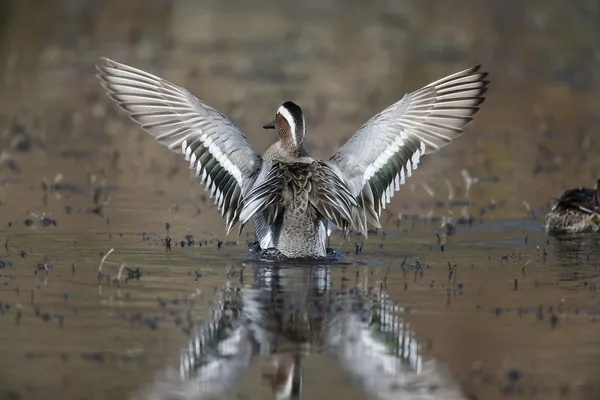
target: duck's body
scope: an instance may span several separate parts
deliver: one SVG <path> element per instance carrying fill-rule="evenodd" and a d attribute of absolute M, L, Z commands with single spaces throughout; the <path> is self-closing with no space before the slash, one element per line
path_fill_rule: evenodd
<path fill-rule="evenodd" d="M 322 257 L 326 255 L 326 245 L 328 236 L 326 219 L 311 203 L 311 192 L 308 187 L 317 184 L 315 175 L 319 173 L 319 163 L 310 157 L 305 156 L 292 160 L 280 156 L 279 143 L 275 143 L 267 151 L 264 156 L 263 176 L 257 177 L 257 182 L 264 182 L 271 170 L 277 171 L 280 177 L 275 186 L 268 183 L 263 186 L 268 195 L 276 197 L 276 204 L 253 216 L 252 220 L 261 249 L 276 249 L 288 257 L 302 257 L 313 256 Z M 276 186 L 281 189 L 277 194 Z M 278 178 L 271 175 L 273 181 Z"/>
<path fill-rule="evenodd" d="M 306 130 L 302 109 L 292 102 L 285 102 L 280 106 L 272 123 L 265 125 L 264 129 L 277 129 L 280 139 L 269 148 L 262 157 L 254 151 L 240 130 L 226 117 L 182 88 L 142 71 L 104 58 L 104 65 L 98 67 L 98 76 L 111 97 L 143 128 L 171 150 L 183 153 L 221 211 L 228 234 L 238 221 L 241 227 L 251 220 L 261 249 L 275 249 L 290 258 L 325 256 L 327 239 L 332 224 L 344 230 L 355 230 L 367 235 L 367 223 L 379 228 L 381 211 L 417 165 L 422 155 L 434 152 L 452 142 L 473 118 L 483 101 L 488 82 L 478 66 L 449 76 L 409 94 L 369 120 L 327 161 L 314 160 L 306 152 L 303 146 Z"/>
<path fill-rule="evenodd" d="M 600 232 L 600 180 L 598 180 L 595 189 L 583 188 L 583 187 L 566 190 L 556 202 L 546 216 L 545 221 L 545 231 L 555 234 L 573 233 Z"/>

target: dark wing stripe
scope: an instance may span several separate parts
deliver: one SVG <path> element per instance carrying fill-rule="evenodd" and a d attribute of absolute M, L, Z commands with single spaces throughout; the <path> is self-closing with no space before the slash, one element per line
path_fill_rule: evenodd
<path fill-rule="evenodd" d="M 227 181 L 223 186 L 223 191 L 224 195 L 221 201 L 221 216 L 224 217 L 226 213 L 227 208 L 231 207 L 231 201 L 233 193 L 236 188 L 236 183 L 234 178 L 229 177 Z"/>
<path fill-rule="evenodd" d="M 261 183 L 252 188 L 245 196 L 239 218 L 242 226 L 248 222 L 254 215 L 263 211 L 272 204 L 276 202 L 282 202 L 281 194 L 283 185 L 283 172 L 278 162 L 274 164 Z M 274 217 L 266 219 L 276 219 Z"/>
<path fill-rule="evenodd" d="M 341 229 L 346 231 L 350 228 L 356 230 L 364 231 L 359 222 L 353 216 L 358 208 L 358 204 L 354 196 L 336 172 L 333 170 L 327 162 L 317 161 L 310 164 L 313 171 L 311 182 L 312 184 L 309 196 L 309 201 L 321 215 L 323 215 Z"/>

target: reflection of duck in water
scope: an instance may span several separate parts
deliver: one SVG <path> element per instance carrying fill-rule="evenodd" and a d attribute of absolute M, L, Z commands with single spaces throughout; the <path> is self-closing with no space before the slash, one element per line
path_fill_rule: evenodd
<path fill-rule="evenodd" d="M 224 288 L 221 299 L 216 301 L 209 320 L 194 329 L 182 353 L 178 370 L 167 369 L 166 374 L 157 379 L 136 398 L 147 400 L 170 399 L 185 400 L 214 398 L 224 394 L 246 375 L 252 376 L 268 362 L 271 366 L 261 374 L 270 387 L 274 399 L 303 399 L 303 365 L 305 360 L 317 354 L 325 354 L 334 359 L 364 388 L 370 398 L 384 400 L 401 398 L 414 400 L 429 399 L 465 399 L 456 384 L 440 371 L 436 360 L 421 358 L 420 347 L 408 322 L 401 317 L 402 308 L 391 301 L 384 285 L 362 278 L 353 285 L 343 281 L 341 287 L 334 289 L 329 267 L 323 265 L 256 268 L 253 285 L 244 284 L 241 274 L 239 286 L 232 282 Z M 262 392 L 255 381 L 251 391 Z"/>
<path fill-rule="evenodd" d="M 583 188 L 568 189 L 560 197 L 546 216 L 545 221 L 545 228 L 548 233 L 569 233 L 600 232 L 600 179 L 598 179 L 595 189 Z"/>

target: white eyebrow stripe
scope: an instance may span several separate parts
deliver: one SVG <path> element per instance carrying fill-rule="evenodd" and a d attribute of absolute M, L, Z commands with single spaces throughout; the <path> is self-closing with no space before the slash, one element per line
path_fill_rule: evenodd
<path fill-rule="evenodd" d="M 295 144 L 296 143 L 298 143 L 297 133 L 296 131 L 297 127 L 294 119 L 292 115 L 286 107 L 282 105 L 278 108 L 277 113 L 284 117 L 288 123 L 290 127 L 292 136 L 293 136 Z"/>
<path fill-rule="evenodd" d="M 304 139 L 306 134 L 306 125 L 305 121 L 304 114 L 302 114 L 302 139 Z"/>

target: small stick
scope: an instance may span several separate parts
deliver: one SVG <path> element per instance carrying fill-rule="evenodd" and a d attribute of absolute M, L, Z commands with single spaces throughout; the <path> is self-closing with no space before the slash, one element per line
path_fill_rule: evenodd
<path fill-rule="evenodd" d="M 126 264 L 127 263 L 123 263 L 120 267 L 118 272 L 117 281 L 119 283 L 120 283 L 122 272 Z"/>
<path fill-rule="evenodd" d="M 522 270 L 522 271 L 523 276 L 525 273 L 525 269 L 528 264 L 533 260 L 530 259 L 523 265 Z"/>
<path fill-rule="evenodd" d="M 171 225 L 171 208 L 169 208 L 168 211 L 167 221 L 165 223 L 166 233 L 168 237 Z"/>
<path fill-rule="evenodd" d="M 383 281 L 383 286 L 386 287 L 387 285 L 387 280 L 388 274 L 390 270 L 391 266 L 391 263 L 386 269 Z"/>
<path fill-rule="evenodd" d="M 445 182 L 448 188 L 448 201 L 451 202 L 454 198 L 454 190 L 450 182 L 446 179 Z"/>
<path fill-rule="evenodd" d="M 522 204 L 523 204 L 527 212 L 530 217 L 530 218 L 535 219 L 535 215 L 531 207 L 527 201 L 523 200 L 522 199 Z"/>
<path fill-rule="evenodd" d="M 98 269 L 98 273 L 100 273 L 102 270 L 103 265 L 106 259 L 114 250 L 114 248 L 111 248 L 103 257 L 101 261 Z"/>

